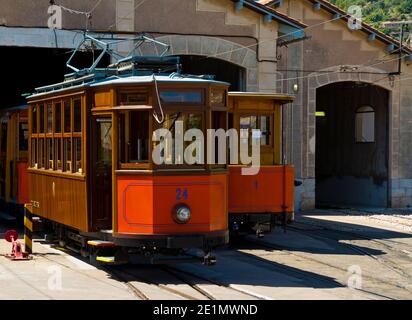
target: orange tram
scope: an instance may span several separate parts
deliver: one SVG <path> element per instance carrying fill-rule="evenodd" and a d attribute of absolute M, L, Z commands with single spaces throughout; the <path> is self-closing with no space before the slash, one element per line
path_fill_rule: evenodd
<path fill-rule="evenodd" d="M 92 263 L 166 263 L 201 260 L 206 264 L 215 264 L 212 249 L 229 243 L 229 229 L 236 234 L 255 232 L 260 235 L 269 230 L 279 214 L 284 221 L 293 219 L 293 167 L 282 165 L 281 106 L 292 101 L 294 97 L 271 94 L 228 92 L 229 83 L 216 81 L 210 76 L 191 76 L 179 74 L 179 57 L 129 57 L 106 69 L 97 69 L 90 73 L 77 72 L 66 76 L 64 82 L 39 88 L 28 99 L 28 108 L 16 111 L 19 116 L 9 133 L 28 122 L 28 132 L 17 134 L 19 138 L 1 139 L 2 178 L 11 175 L 4 170 L 4 163 L 13 162 L 19 173 L 18 185 L 9 183 L 1 188 L 4 201 L 10 201 L 10 190 L 17 190 L 17 197 L 21 203 L 30 203 L 31 212 L 44 222 L 45 229 L 54 231 L 47 236 L 89 258 Z M 235 164 L 207 164 L 188 163 L 168 145 L 168 140 L 155 139 L 154 132 L 164 128 L 174 135 L 177 120 L 184 125 L 179 130 L 197 129 L 204 133 L 205 140 L 212 139 L 205 133 L 209 129 L 260 129 L 262 167 L 256 176 L 243 176 L 240 172 L 242 166 Z M 166 163 L 158 164 L 152 157 L 154 151 L 162 143 L 163 149 L 159 154 Z M 19 142 L 19 148 L 11 148 L 12 141 L 17 143 L 22 136 L 27 138 L 26 147 Z M 196 156 L 207 151 L 196 149 L 190 154 Z M 7 156 L 4 162 L 3 144 L 7 143 Z M 189 146 L 191 142 L 183 141 L 183 147 Z"/>

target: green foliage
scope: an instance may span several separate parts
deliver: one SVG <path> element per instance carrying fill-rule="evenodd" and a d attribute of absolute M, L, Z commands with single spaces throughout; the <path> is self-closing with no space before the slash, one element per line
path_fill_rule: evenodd
<path fill-rule="evenodd" d="M 385 21 L 389 21 L 412 20 L 412 0 L 329 0 L 334 4 L 346 11 L 351 5 L 357 5 L 361 6 L 364 21 L 378 28 L 387 33 L 390 33 L 390 30 L 381 29 L 380 24 Z"/>

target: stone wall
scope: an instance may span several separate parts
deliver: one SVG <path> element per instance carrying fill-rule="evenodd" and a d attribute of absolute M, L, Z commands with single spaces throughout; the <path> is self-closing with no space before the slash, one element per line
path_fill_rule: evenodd
<path fill-rule="evenodd" d="M 412 88 L 411 83 L 412 65 L 404 61 L 402 66 L 404 73 L 401 77 L 388 77 L 386 73 L 397 70 L 397 56 L 388 54 L 385 44 L 379 40 L 369 41 L 366 32 L 349 30 L 346 22 L 340 20 L 332 22 L 333 16 L 324 10 L 315 10 L 310 1 L 304 0 L 285 1 L 278 10 L 306 23 L 309 27 L 305 32 L 312 39 L 289 46 L 287 51 L 282 52 L 282 58 L 278 70 L 285 70 L 278 77 L 282 84 L 285 91 L 292 93 L 293 84 L 298 84 L 300 89 L 297 95 L 297 99 L 293 106 L 293 121 L 289 124 L 293 126 L 292 140 L 293 162 L 296 166 L 297 178 L 303 180 L 303 186 L 296 189 L 296 209 L 312 209 L 315 204 L 315 182 L 316 126 L 316 89 L 324 85 L 341 81 L 358 81 L 378 85 L 390 91 L 389 112 L 389 194 L 388 203 L 394 207 L 400 207 L 412 205 L 412 195 L 410 187 L 410 183 L 412 176 L 412 158 L 410 154 L 412 147 Z"/>

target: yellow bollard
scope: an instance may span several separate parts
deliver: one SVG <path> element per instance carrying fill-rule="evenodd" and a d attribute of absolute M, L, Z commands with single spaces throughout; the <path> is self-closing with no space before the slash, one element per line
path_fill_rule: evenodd
<path fill-rule="evenodd" d="M 25 204 L 24 207 L 24 238 L 25 252 L 29 254 L 32 254 L 32 241 L 33 227 L 32 216 L 33 218 L 32 209 L 32 205 L 30 204 Z"/>

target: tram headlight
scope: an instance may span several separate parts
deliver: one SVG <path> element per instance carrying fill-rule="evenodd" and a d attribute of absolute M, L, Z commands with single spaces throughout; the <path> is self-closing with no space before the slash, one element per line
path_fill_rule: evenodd
<path fill-rule="evenodd" d="M 181 224 L 186 223 L 190 220 L 191 216 L 191 211 L 190 207 L 184 204 L 179 204 L 175 206 L 173 210 L 173 218 L 177 223 Z"/>

